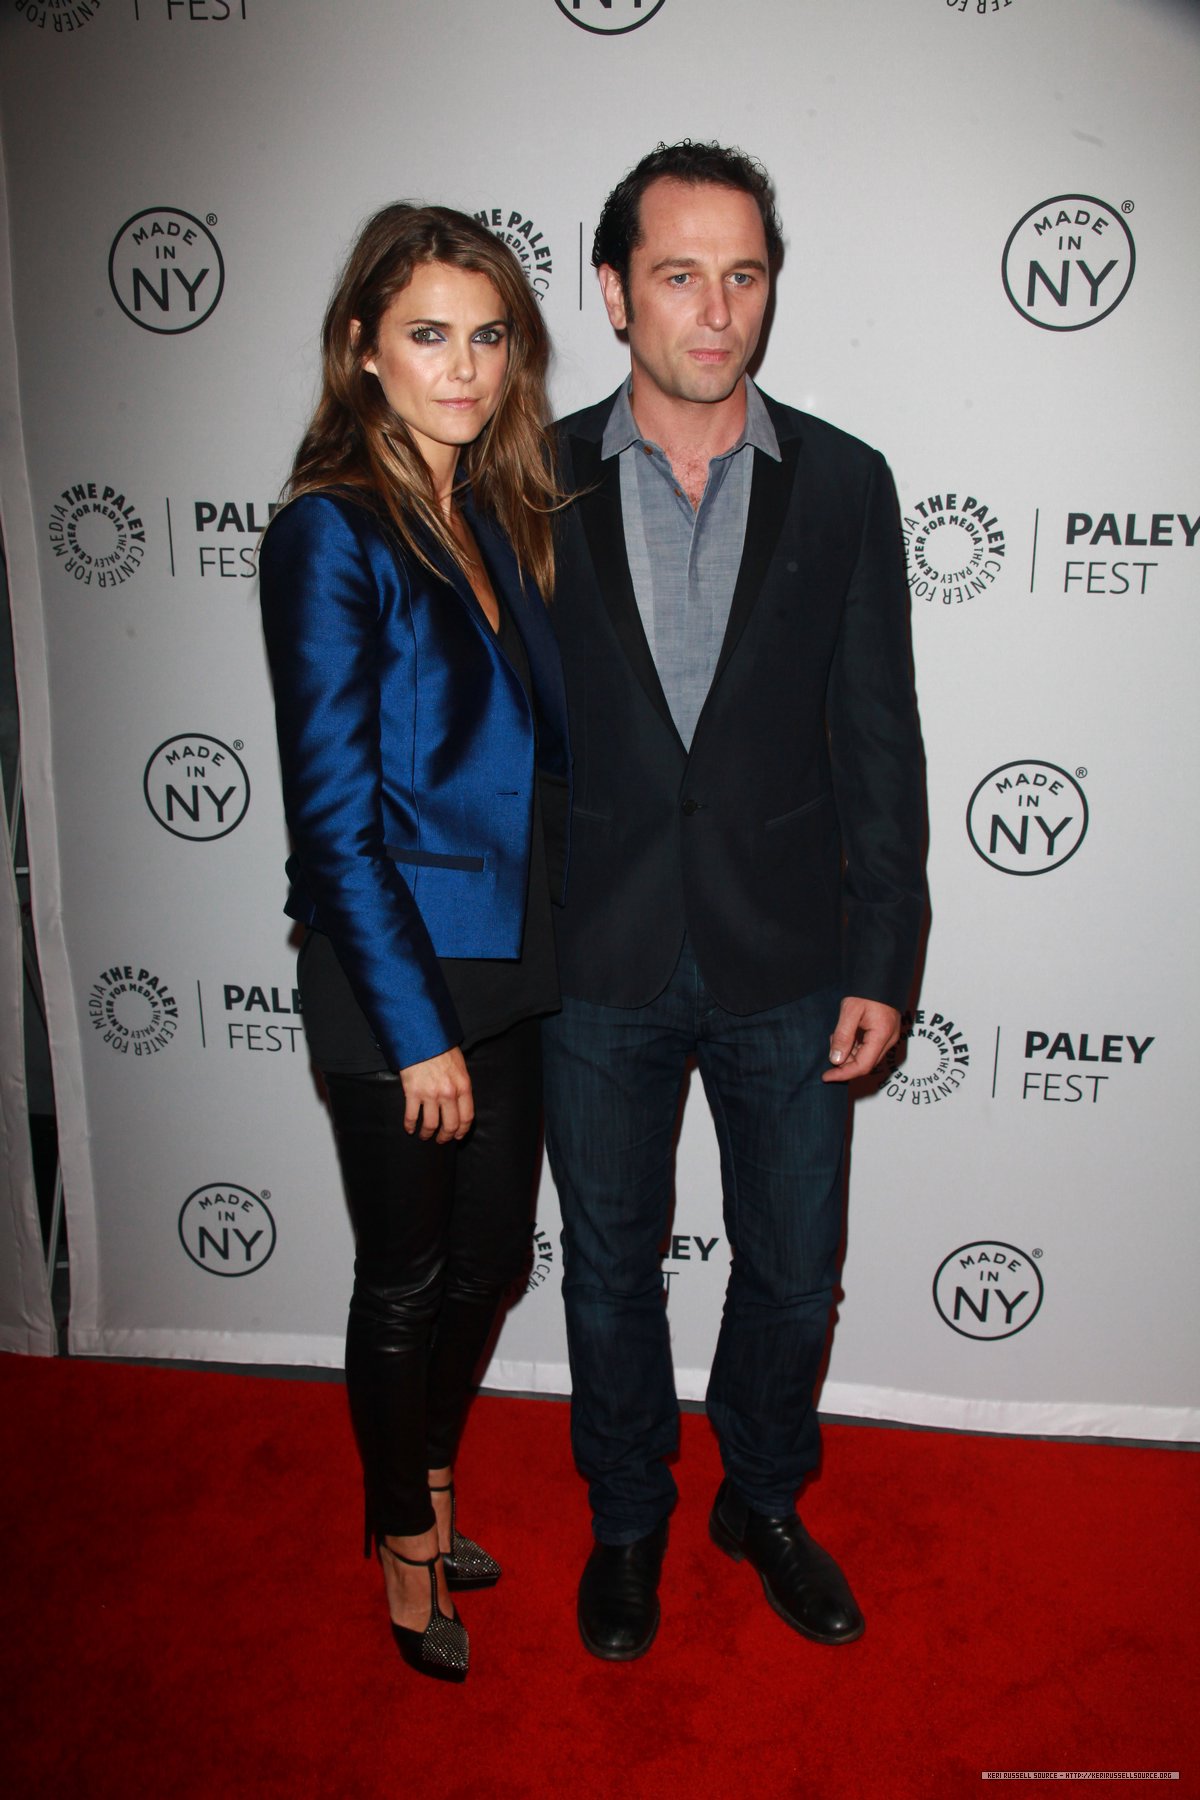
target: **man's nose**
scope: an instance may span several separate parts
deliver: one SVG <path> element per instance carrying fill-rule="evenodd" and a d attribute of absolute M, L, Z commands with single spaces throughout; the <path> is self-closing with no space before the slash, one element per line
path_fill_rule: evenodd
<path fill-rule="evenodd" d="M 701 315 L 702 322 L 711 329 L 720 330 L 727 328 L 731 317 L 728 299 L 722 281 L 708 284 L 704 291 Z"/>

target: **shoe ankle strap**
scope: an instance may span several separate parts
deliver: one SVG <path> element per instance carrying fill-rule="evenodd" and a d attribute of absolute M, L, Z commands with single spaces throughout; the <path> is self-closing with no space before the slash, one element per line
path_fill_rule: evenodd
<path fill-rule="evenodd" d="M 440 1550 L 428 1559 L 416 1559 L 408 1557 L 394 1549 L 381 1539 L 377 1539 L 377 1543 L 380 1550 L 384 1551 L 395 1560 L 408 1566 L 425 1568 L 431 1570 L 443 1559 Z"/>

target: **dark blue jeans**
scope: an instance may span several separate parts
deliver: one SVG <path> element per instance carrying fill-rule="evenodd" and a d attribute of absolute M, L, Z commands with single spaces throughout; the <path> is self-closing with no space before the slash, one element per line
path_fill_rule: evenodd
<path fill-rule="evenodd" d="M 650 1532 L 673 1508 L 677 1489 L 665 1461 L 678 1445 L 678 1415 L 659 1249 L 667 1229 L 673 1180 L 673 1132 L 687 1059 L 697 1058 L 720 1146 L 725 1226 L 733 1261 L 706 1399 L 727 1474 L 749 1505 L 773 1517 L 791 1512 L 800 1482 L 819 1460 L 819 1432 L 813 1400 L 838 1271 L 847 1098 L 844 1085 L 821 1083 L 841 991 L 829 988 L 769 1011 L 739 1017 L 710 998 L 687 943 L 666 991 L 646 1006 L 628 1010 L 565 998 L 561 1013 L 543 1024 L 547 1152 L 561 1203 L 565 1259 L 564 1294 L 572 1384 L 572 1438 L 577 1465 L 588 1481 L 596 1535 L 603 1543 L 626 1544 Z"/>

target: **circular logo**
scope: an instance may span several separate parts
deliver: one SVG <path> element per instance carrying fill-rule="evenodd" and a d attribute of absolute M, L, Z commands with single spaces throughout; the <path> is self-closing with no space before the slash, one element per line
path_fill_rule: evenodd
<path fill-rule="evenodd" d="M 140 1058 L 151 1055 L 166 1047 L 177 1031 L 179 1020 L 178 1005 L 166 983 L 146 969 L 126 964 L 107 969 L 93 985 L 88 995 L 88 1014 L 93 1027 L 115 1052 Z"/>
<path fill-rule="evenodd" d="M 957 490 L 930 495 L 915 504 L 902 520 L 910 587 L 914 598 L 951 607 L 984 593 L 995 581 L 1004 568 L 1005 534 L 990 506 L 975 495 Z"/>
<path fill-rule="evenodd" d="M 82 585 L 109 589 L 122 584 L 139 569 L 145 553 L 146 532 L 136 504 L 115 486 L 96 482 L 79 482 L 61 491 L 51 510 L 47 531 L 52 552 L 64 571 Z"/>
<path fill-rule="evenodd" d="M 959 1247 L 942 1261 L 933 1279 L 934 1306 L 944 1323 L 962 1336 L 992 1341 L 1013 1336 L 1029 1324 L 1041 1307 L 1045 1286 L 1035 1261 L 1019 1248 L 996 1240 L 981 1240 Z"/>
<path fill-rule="evenodd" d="M 537 298 L 542 301 L 548 292 L 553 269 L 553 253 L 543 233 L 523 210 L 494 206 L 477 211 L 474 216 L 514 252 Z"/>
<path fill-rule="evenodd" d="M 236 1184 L 217 1183 L 198 1188 L 185 1201 L 179 1215 L 178 1230 L 181 1243 L 189 1258 L 207 1273 L 228 1278 L 244 1276 L 261 1268 L 269 1259 L 276 1245 L 276 1226 L 264 1198 Z"/>
<path fill-rule="evenodd" d="M 1080 784 L 1060 766 L 1027 758 L 1000 766 L 979 782 L 968 803 L 966 822 L 971 844 L 982 859 L 1000 871 L 1021 876 L 1038 875 L 1061 867 L 1078 849 L 1088 829 L 1088 805 Z"/>
<path fill-rule="evenodd" d="M 963 1083 L 970 1064 L 969 1044 L 964 1033 L 953 1020 L 937 1011 L 923 1008 L 902 1017 L 900 1040 L 885 1057 L 882 1086 L 886 1096 L 898 1102 L 920 1106 L 936 1103 L 953 1095 Z"/>
<path fill-rule="evenodd" d="M 552 1272 L 554 1260 L 554 1247 L 550 1236 L 535 1221 L 531 1227 L 531 1245 L 521 1269 L 509 1291 L 515 1299 L 523 1293 L 532 1292 L 544 1284 Z"/>
<path fill-rule="evenodd" d="M 235 751 L 221 741 L 204 733 L 190 733 L 169 738 L 152 753 L 144 772 L 143 791 L 149 809 L 163 828 L 177 836 L 207 842 L 227 835 L 239 825 L 248 810 L 250 787 L 247 771 Z"/>
<path fill-rule="evenodd" d="M 89 22 L 94 15 L 98 0 L 61 0 L 13 0 L 14 10 L 27 24 L 41 30 L 49 29 L 58 34 L 65 35 L 81 28 Z"/>
<path fill-rule="evenodd" d="M 153 207 L 136 214 L 123 225 L 114 239 L 109 258 L 109 282 L 114 296 L 125 315 L 141 327 L 160 334 L 179 334 L 196 328 L 212 314 L 221 298 L 225 276 L 221 250 L 207 225 L 191 215 L 173 207 Z"/>
<path fill-rule="evenodd" d="M 664 0 L 556 0 L 559 10 L 576 25 L 589 32 L 606 35 L 620 35 L 637 29 L 645 24 L 661 10 Z"/>
<path fill-rule="evenodd" d="M 1134 275 L 1135 243 L 1121 212 L 1093 196 L 1059 195 L 1041 203 L 1023 216 L 1008 237 L 1001 260 L 1004 289 L 1012 305 L 1030 322 L 1049 331 L 1075 331 L 1097 323 L 1110 314 L 1126 295 Z"/>

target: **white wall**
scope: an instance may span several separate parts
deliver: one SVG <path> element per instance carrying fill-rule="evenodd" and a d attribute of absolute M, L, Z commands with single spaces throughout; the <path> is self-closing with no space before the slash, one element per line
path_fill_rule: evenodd
<path fill-rule="evenodd" d="M 28 715 L 50 721 L 28 771 L 38 910 L 61 1111 L 73 1265 L 74 1352 L 337 1363 L 351 1268 L 334 1158 L 293 1007 L 272 715 L 257 618 L 252 548 L 314 398 L 319 321 L 336 268 L 361 218 L 393 197 L 436 199 L 496 217 L 522 239 L 556 344 L 555 399 L 564 411 L 610 390 L 624 368 L 585 262 L 604 193 L 658 139 L 714 136 L 754 151 L 775 174 L 789 244 L 761 384 L 883 447 L 895 471 L 911 540 L 915 658 L 930 768 L 933 922 L 914 1033 L 896 1079 L 856 1106 L 846 1286 L 823 1403 L 830 1410 L 990 1428 L 1195 1437 L 1193 1047 L 1196 731 L 1187 667 L 1194 646 L 1200 488 L 1193 451 L 1197 24 L 1194 11 L 1154 0 L 758 0 L 611 0 L 338 0 L 0 0 L 1 81 L 24 439 L 4 447 L 5 497 L 28 471 L 34 518 L 10 525 Z M 669 1302 L 682 1393 L 702 1394 L 727 1265 L 714 1140 L 697 1083 L 684 1116 Z M 508 1317 L 490 1379 L 503 1386 L 564 1387 L 556 1201 L 547 1179 L 540 1199 L 534 1285 Z M 165 796 L 197 787 L 195 824 Z"/>

